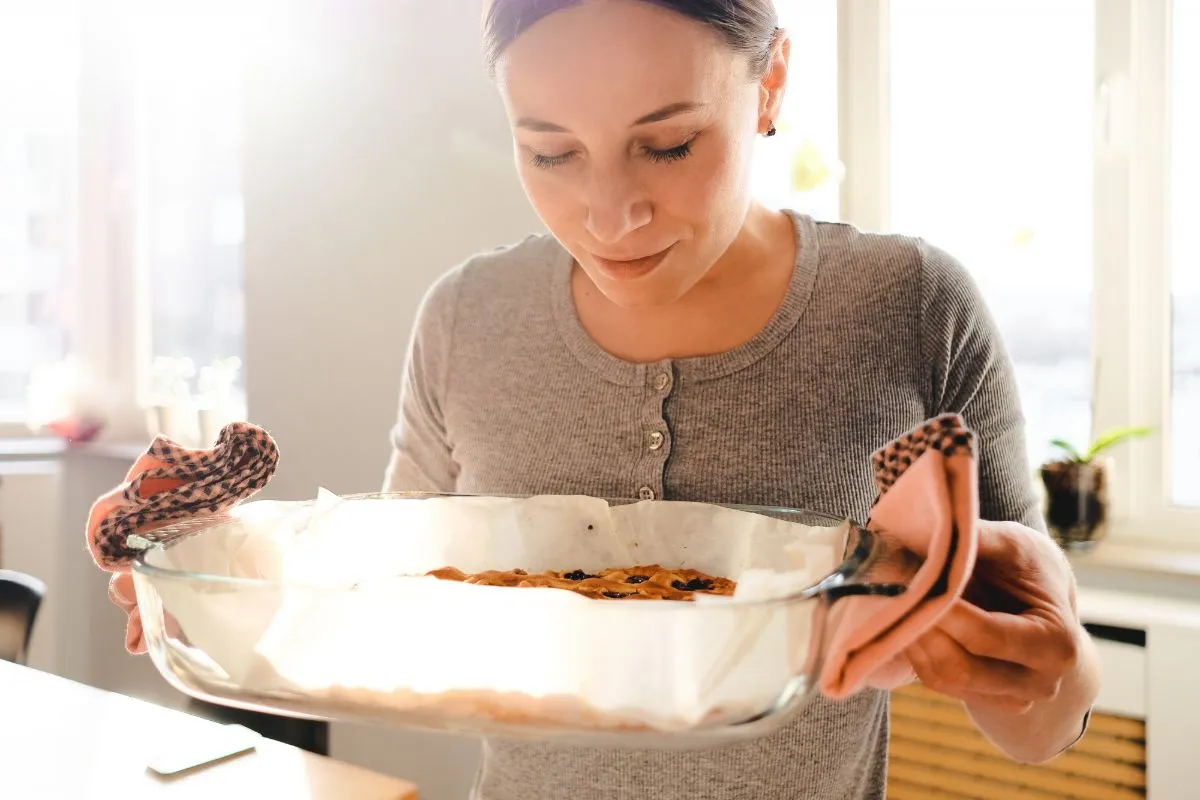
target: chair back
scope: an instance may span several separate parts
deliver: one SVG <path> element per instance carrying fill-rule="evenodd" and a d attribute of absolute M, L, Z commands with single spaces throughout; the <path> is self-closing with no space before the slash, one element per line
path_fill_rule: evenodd
<path fill-rule="evenodd" d="M 10 570 L 0 569 L 0 660 L 21 664 L 25 663 L 30 639 L 40 606 L 46 591 L 46 586 L 41 580 L 26 574 Z"/>

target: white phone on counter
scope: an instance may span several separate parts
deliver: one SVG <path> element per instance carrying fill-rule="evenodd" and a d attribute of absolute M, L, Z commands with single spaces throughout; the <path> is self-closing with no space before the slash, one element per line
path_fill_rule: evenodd
<path fill-rule="evenodd" d="M 149 761 L 148 768 L 159 775 L 170 776 L 220 761 L 254 750 L 261 739 L 261 735 L 250 729 L 238 724 L 229 724 L 204 727 L 185 736 L 172 736 L 169 744 Z"/>

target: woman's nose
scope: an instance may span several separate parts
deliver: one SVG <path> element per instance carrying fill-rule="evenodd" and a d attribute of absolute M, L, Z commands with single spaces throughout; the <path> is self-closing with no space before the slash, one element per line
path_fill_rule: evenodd
<path fill-rule="evenodd" d="M 625 175 L 610 170 L 605 174 L 595 176 L 591 183 L 586 203 L 586 227 L 590 235 L 600 244 L 614 244 L 631 233 L 648 224 L 652 217 L 652 204 L 635 182 Z"/>

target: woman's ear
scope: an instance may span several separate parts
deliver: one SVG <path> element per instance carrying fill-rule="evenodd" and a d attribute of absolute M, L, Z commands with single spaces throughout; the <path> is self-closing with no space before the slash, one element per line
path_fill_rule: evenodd
<path fill-rule="evenodd" d="M 785 30 L 779 28 L 776 33 L 767 67 L 760 81 L 759 128 L 760 133 L 766 133 L 779 118 L 786 88 L 790 55 L 790 38 Z"/>

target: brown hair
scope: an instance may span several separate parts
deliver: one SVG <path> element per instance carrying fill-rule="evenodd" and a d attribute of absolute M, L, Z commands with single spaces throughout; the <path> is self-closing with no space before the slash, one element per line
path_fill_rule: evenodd
<path fill-rule="evenodd" d="M 749 57 L 754 77 L 760 77 L 768 66 L 777 31 L 778 20 L 773 0 L 641 0 L 685 16 L 711 28 L 735 51 Z M 580 4 L 584 0 L 491 0 L 484 17 L 484 56 L 489 76 L 494 74 L 497 63 L 509 45 L 522 33 L 541 19 L 557 11 Z"/>

